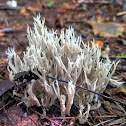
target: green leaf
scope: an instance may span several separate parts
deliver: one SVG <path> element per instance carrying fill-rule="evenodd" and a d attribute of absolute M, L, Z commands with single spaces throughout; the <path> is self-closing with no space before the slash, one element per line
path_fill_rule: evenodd
<path fill-rule="evenodd" d="M 1 75 L 0 75 L 1 78 L 3 76 Z"/>
<path fill-rule="evenodd" d="M 50 6 L 54 5 L 54 1 L 49 1 L 48 3 L 48 7 L 52 7 Z"/>
<path fill-rule="evenodd" d="M 103 61 L 106 63 L 107 61 L 104 57 Z"/>
<path fill-rule="evenodd" d="M 110 68 L 111 73 L 113 70 L 113 68 Z"/>
<path fill-rule="evenodd" d="M 126 58 L 126 56 L 115 56 L 118 58 Z"/>
<path fill-rule="evenodd" d="M 87 11 L 87 8 L 86 7 L 82 7 L 82 10 Z"/>

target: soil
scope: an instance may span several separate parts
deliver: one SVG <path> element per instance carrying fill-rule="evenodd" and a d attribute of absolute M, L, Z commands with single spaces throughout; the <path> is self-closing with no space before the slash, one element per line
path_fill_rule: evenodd
<path fill-rule="evenodd" d="M 39 14 L 41 15 L 41 19 L 45 19 L 47 28 L 56 30 L 60 35 L 60 30 L 63 28 L 68 28 L 69 26 L 73 26 L 77 35 L 81 35 L 84 42 L 87 43 L 92 40 L 101 41 L 103 44 L 102 52 L 109 45 L 110 50 L 109 55 L 110 59 L 115 61 L 120 60 L 120 62 L 114 75 L 116 79 L 122 78 L 122 81 L 126 82 L 126 37 L 126 29 L 120 36 L 114 37 L 107 37 L 96 35 L 94 35 L 91 25 L 88 21 L 105 22 L 109 22 L 123 24 L 124 28 L 126 27 L 124 15 L 118 16 L 117 15 L 118 12 L 122 12 L 124 7 L 124 1 L 114 0 L 103 1 L 105 0 L 98 1 L 92 0 L 92 2 L 89 0 L 82 0 L 84 2 L 80 3 L 81 0 L 53 0 L 55 2 L 51 7 L 49 4 L 49 0 L 24 0 L 26 1 L 21 0 L 17 0 L 18 6 L 15 8 L 11 8 L 4 6 L 0 6 L 0 27 L 4 26 L 6 28 L 11 27 L 19 30 L 6 32 L 4 36 L 0 36 L 0 89 L 3 82 L 9 79 L 7 68 L 7 56 L 5 52 L 8 50 L 8 47 L 14 47 L 17 53 L 21 56 L 23 51 L 25 51 L 28 45 L 27 32 L 26 34 L 28 24 L 31 28 L 33 25 L 33 17 L 35 17 Z M 19 99 L 13 97 L 13 87 L 12 85 L 8 87 L 4 86 L 4 90 L 0 96 L 0 126 L 12 126 L 14 125 L 19 126 L 50 125 L 67 125 L 69 126 L 80 125 L 78 121 L 73 118 L 71 118 L 76 116 L 78 112 L 77 108 L 73 106 L 71 114 L 72 116 L 69 120 L 68 118 L 59 120 L 57 119 L 52 121 L 52 120 L 48 118 L 56 117 L 60 117 L 60 109 L 56 106 L 52 106 L 47 113 L 47 117 L 40 115 L 40 113 L 43 113 L 42 108 L 32 107 L 33 108 L 28 108 L 22 103 L 19 105 Z M 102 106 L 97 110 L 91 112 L 88 120 L 84 125 L 94 125 L 98 124 L 101 125 L 106 126 L 109 124 L 104 122 L 107 120 L 118 120 L 118 124 L 116 121 L 114 125 L 125 125 L 126 121 L 126 105 L 104 99 L 102 98 Z M 111 96 L 116 99 L 122 101 L 126 104 L 126 83 L 124 83 L 121 91 L 112 94 L 112 91 L 115 91 L 116 87 L 112 87 L 110 83 L 103 94 Z M 21 8 L 25 9 L 26 13 L 21 13 Z M 125 58 L 118 59 L 117 56 L 125 56 Z M 12 82 L 7 81 L 5 85 Z M 1 0 L 0 3 L 5 2 Z M 31 7 L 31 9 L 27 8 Z"/>

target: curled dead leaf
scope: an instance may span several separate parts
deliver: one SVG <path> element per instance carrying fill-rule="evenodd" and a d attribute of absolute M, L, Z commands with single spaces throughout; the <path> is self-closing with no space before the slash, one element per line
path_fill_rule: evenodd
<path fill-rule="evenodd" d="M 123 34 L 125 28 L 124 27 L 122 24 L 109 22 L 105 23 L 97 23 L 93 21 L 86 21 L 92 26 L 94 35 L 98 35 L 102 37 L 117 37 Z"/>

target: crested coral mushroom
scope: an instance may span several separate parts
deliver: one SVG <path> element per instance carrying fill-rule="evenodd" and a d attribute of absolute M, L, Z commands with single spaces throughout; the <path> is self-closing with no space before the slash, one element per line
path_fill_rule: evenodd
<path fill-rule="evenodd" d="M 60 104 L 61 110 L 61 115 L 64 116 L 67 114 L 70 114 L 71 107 L 73 104 L 79 109 L 79 113 L 78 117 L 81 124 L 85 123 L 89 115 L 90 110 L 93 110 L 99 108 L 101 104 L 98 96 L 92 93 L 82 89 L 75 86 L 77 84 L 88 89 L 96 92 L 101 93 L 105 90 L 107 85 L 109 81 L 113 82 L 114 84 L 121 85 L 122 83 L 117 80 L 112 80 L 112 76 L 115 71 L 118 62 L 112 62 L 109 60 L 105 63 L 101 60 L 99 60 L 101 55 L 101 51 L 92 41 L 92 45 L 90 48 L 89 44 L 85 44 L 82 40 L 81 36 L 77 37 L 76 36 L 73 28 L 71 27 L 65 30 L 62 30 L 59 36 L 56 31 L 52 30 L 48 31 L 46 26 L 44 25 L 45 21 L 44 19 L 41 23 L 40 15 L 34 18 L 34 29 L 27 27 L 27 37 L 29 41 L 29 49 L 25 52 L 22 61 L 20 58 L 15 52 L 14 48 L 9 48 L 7 52 L 8 58 L 8 68 L 10 80 L 14 82 L 14 77 L 17 73 L 26 71 L 30 71 L 35 74 L 38 78 L 37 80 L 33 79 L 27 86 L 25 90 L 24 94 L 20 95 L 21 98 L 27 106 L 34 106 L 32 105 L 43 106 L 44 108 L 48 108 L 53 105 L 58 98 Z M 57 80 L 53 80 L 46 77 L 46 75 L 61 79 L 69 82 L 67 83 L 60 82 Z M 110 71 L 111 67 L 113 67 L 113 72 Z M 14 94 L 17 95 L 16 91 Z M 94 104 L 91 103 L 94 102 Z"/>

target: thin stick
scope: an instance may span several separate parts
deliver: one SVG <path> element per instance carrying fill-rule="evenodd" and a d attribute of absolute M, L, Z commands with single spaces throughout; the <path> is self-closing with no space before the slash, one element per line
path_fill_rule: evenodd
<path fill-rule="evenodd" d="M 75 84 L 75 86 L 81 88 L 90 92 L 98 95 L 104 98 L 106 98 L 110 100 L 118 102 L 122 104 L 126 104 L 126 103 L 123 103 L 117 100 L 104 95 L 96 92 L 88 89 L 77 84 Z M 65 83 L 69 84 L 68 83 L 68 81 L 66 81 L 53 77 L 51 77 L 47 75 L 46 77 L 51 79 L 55 80 Z"/>
<path fill-rule="evenodd" d="M 21 72 L 15 75 L 15 77 L 14 81 L 18 81 L 18 80 L 21 76 L 21 79 L 24 75 L 25 77 L 25 73 L 27 77 L 28 76 L 28 80 L 31 76 L 31 80 L 34 79 L 36 80 L 40 78 L 32 72 L 30 70 L 29 72 L 25 71 L 23 72 Z M 102 94 L 96 92 L 88 89 L 84 87 L 80 86 L 82 85 L 75 84 L 76 87 L 83 89 L 87 91 L 98 95 L 104 98 L 114 101 L 118 102 L 122 104 L 125 104 L 126 106 L 126 103 L 124 103 L 115 99 L 109 97 Z M 46 77 L 51 79 L 55 80 L 65 83 L 69 84 L 68 83 L 68 81 L 63 80 L 53 77 L 46 75 Z M 15 89 L 26 86 L 26 82 L 23 83 L 15 87 Z M 38 71 L 41 76 L 43 74 Z M 30 77 L 28 75 L 31 74 Z"/>
<path fill-rule="evenodd" d="M 56 122 L 48 117 L 43 115 L 40 113 L 36 111 L 31 108 L 30 108 L 32 111 L 41 116 L 42 116 L 51 122 L 59 126 L 62 126 Z"/>

